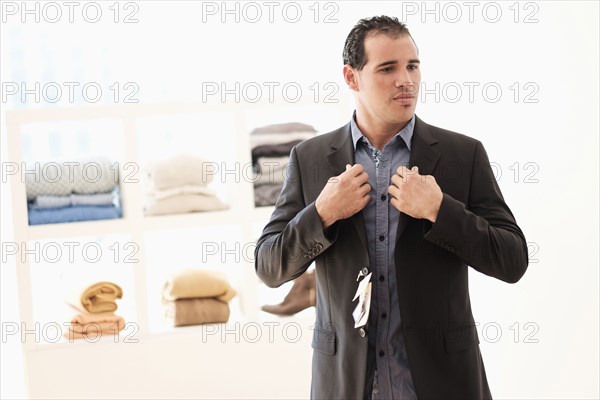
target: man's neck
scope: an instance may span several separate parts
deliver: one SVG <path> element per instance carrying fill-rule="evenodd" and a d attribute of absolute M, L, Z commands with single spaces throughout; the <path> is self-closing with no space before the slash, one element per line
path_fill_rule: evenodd
<path fill-rule="evenodd" d="M 396 134 L 406 127 L 412 118 L 412 117 L 406 121 L 401 123 L 395 124 L 378 123 L 361 117 L 357 110 L 356 117 L 356 123 L 362 134 L 368 139 L 372 146 L 383 152 L 385 145 L 391 141 Z"/>

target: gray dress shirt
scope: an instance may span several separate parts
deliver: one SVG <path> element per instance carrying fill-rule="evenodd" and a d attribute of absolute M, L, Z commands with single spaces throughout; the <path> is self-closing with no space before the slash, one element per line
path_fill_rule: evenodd
<path fill-rule="evenodd" d="M 400 213 L 391 203 L 387 190 L 391 182 L 391 178 L 400 165 L 409 166 L 410 148 L 414 127 L 415 117 L 380 151 L 373 147 L 357 126 L 354 112 L 351 123 L 351 129 L 355 153 L 355 163 L 361 164 L 369 176 L 368 181 L 371 187 L 371 200 L 363 211 L 367 235 L 372 287 L 371 307 L 367 327 L 368 331 L 369 349 L 365 397 L 370 398 L 373 387 L 373 375 L 377 369 L 377 397 L 383 399 L 417 399 L 408 363 L 404 339 L 401 330 L 401 318 L 399 310 L 394 255 L 397 228 Z"/>

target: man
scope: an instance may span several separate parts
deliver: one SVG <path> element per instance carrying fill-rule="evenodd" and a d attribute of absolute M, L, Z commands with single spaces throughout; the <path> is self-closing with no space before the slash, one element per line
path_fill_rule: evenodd
<path fill-rule="evenodd" d="M 499 189 L 482 144 L 475 139 L 426 124 L 414 114 L 420 81 L 418 50 L 406 26 L 394 18 L 384 16 L 360 20 L 347 37 L 344 52 L 344 78 L 355 97 L 356 109 L 351 122 L 335 131 L 301 142 L 291 151 L 288 175 L 273 214 L 256 246 L 256 273 L 269 286 L 276 287 L 299 276 L 316 260 L 317 288 L 317 313 L 313 341 L 312 398 L 386 398 L 401 399 L 460 398 L 491 398 L 470 303 L 468 287 L 468 267 L 511 284 L 518 281 L 529 266 L 526 241 Z M 368 279 L 369 273 L 372 289 L 368 322 L 357 326 L 353 313 L 356 306 L 357 278 Z"/>

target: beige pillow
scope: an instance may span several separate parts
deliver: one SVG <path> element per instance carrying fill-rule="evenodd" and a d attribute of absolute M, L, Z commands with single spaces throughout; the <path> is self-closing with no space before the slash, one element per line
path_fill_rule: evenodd
<path fill-rule="evenodd" d="M 166 281 L 163 287 L 163 299 L 169 301 L 188 298 L 214 298 L 226 302 L 231 300 L 236 294 L 236 292 L 221 273 L 199 269 L 185 269 L 169 277 Z"/>

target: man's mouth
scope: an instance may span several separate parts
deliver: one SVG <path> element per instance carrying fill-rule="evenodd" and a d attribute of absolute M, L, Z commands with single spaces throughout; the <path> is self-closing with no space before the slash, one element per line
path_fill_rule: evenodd
<path fill-rule="evenodd" d="M 410 93 L 403 93 L 398 95 L 393 98 L 394 100 L 399 102 L 402 103 L 410 104 L 415 99 L 415 95 Z"/>

